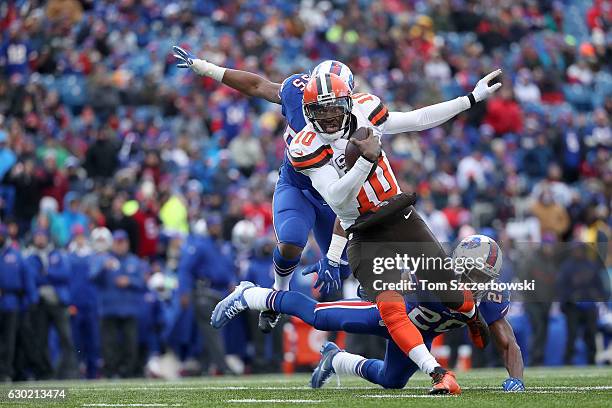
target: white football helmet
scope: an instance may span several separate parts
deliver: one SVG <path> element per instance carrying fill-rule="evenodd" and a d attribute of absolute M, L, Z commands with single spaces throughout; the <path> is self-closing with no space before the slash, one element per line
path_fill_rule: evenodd
<path fill-rule="evenodd" d="M 193 234 L 201 236 L 206 236 L 208 233 L 208 229 L 206 220 L 202 218 L 198 220 L 192 225 L 191 230 Z"/>
<path fill-rule="evenodd" d="M 494 281 L 500 277 L 503 260 L 503 255 L 501 250 L 496 241 L 489 237 L 484 235 L 470 235 L 461 240 L 453 252 L 452 257 L 455 265 L 461 265 L 465 268 L 460 277 L 461 281 L 482 283 Z M 477 300 L 483 295 L 485 291 L 473 291 L 474 296 Z"/>
<path fill-rule="evenodd" d="M 233 227 L 232 232 L 232 242 L 235 247 L 239 250 L 245 251 L 251 249 L 253 246 L 257 237 L 257 228 L 253 222 L 249 220 L 241 220 Z"/>
<path fill-rule="evenodd" d="M 112 234 L 108 228 L 104 227 L 98 227 L 92 230 L 90 238 L 93 249 L 97 252 L 105 252 L 110 250 L 113 241 Z"/>
<path fill-rule="evenodd" d="M 315 76 L 321 73 L 333 73 L 339 76 L 349 87 L 352 92 L 355 86 L 354 81 L 354 77 L 352 72 L 348 66 L 339 61 L 333 60 L 326 60 L 316 65 L 312 72 L 310 76 Z"/>

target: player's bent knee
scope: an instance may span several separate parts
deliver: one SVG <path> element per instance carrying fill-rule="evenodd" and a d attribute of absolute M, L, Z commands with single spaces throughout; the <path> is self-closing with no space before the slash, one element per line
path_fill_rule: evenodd
<path fill-rule="evenodd" d="M 406 385 L 407 381 L 401 378 L 393 377 L 391 378 L 383 378 L 380 384 L 383 388 L 388 389 L 402 389 Z"/>
<path fill-rule="evenodd" d="M 299 218 L 292 216 L 281 221 L 275 220 L 275 225 L 274 225 L 278 243 L 279 243 L 279 251 L 286 251 L 290 255 L 295 253 L 295 251 L 299 251 L 297 256 L 299 256 L 303 248 L 307 243 L 309 234 L 312 226 L 310 224 Z M 282 252 L 281 252 L 282 257 L 288 257 Z M 286 246 L 286 249 L 281 249 L 281 246 Z"/>
<path fill-rule="evenodd" d="M 296 245 L 284 243 L 279 243 L 278 246 L 279 251 L 282 257 L 286 259 L 293 259 L 301 257 L 301 254 L 303 250 L 303 248 Z"/>

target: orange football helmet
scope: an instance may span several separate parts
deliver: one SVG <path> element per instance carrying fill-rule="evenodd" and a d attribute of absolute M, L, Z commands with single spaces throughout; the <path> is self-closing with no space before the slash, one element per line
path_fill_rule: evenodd
<path fill-rule="evenodd" d="M 316 131 L 318 131 L 323 139 L 329 142 L 336 140 L 342 136 L 350 124 L 352 106 L 351 91 L 348 85 L 336 74 L 327 72 L 317 74 L 310 79 L 304 90 L 303 99 L 303 108 L 305 117 L 312 123 Z"/>

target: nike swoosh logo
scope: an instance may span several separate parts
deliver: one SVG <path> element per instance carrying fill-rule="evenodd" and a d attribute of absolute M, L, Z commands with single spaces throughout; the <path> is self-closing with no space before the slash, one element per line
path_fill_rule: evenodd
<path fill-rule="evenodd" d="M 404 215 L 404 218 L 407 220 L 410 216 L 412 214 L 413 210 L 412 209 L 409 213 Z"/>

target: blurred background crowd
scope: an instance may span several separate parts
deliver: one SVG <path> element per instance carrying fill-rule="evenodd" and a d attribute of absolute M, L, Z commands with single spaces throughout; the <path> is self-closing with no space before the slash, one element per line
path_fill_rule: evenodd
<path fill-rule="evenodd" d="M 284 155 L 283 120 L 279 106 L 244 97 L 210 79 L 178 70 L 170 46 L 180 45 L 218 65 L 257 72 L 279 83 L 291 73 L 307 71 L 323 59 L 340 59 L 354 71 L 357 90 L 376 94 L 393 110 L 410 110 L 468 93 L 483 74 L 502 66 L 504 86 L 497 95 L 444 125 L 428 131 L 387 136 L 383 144 L 404 190 L 420 194 L 419 209 L 439 240 L 451 243 L 475 231 L 494 237 L 504 249 L 504 279 L 527 277 L 554 283 L 563 271 L 586 265 L 582 255 L 555 257 L 555 243 L 576 241 L 601 243 L 604 262 L 610 237 L 612 73 L 610 69 L 612 3 L 605 0 L 512 1 L 508 0 L 387 0 L 285 1 L 281 0 L 201 1 L 8 0 L 0 3 L 0 275 L 0 379 L 155 375 L 162 352 L 172 349 L 181 362 L 181 372 L 223 373 L 242 370 L 281 369 L 283 332 L 265 338 L 255 329 L 253 316 L 233 322 L 222 334 L 209 330 L 207 310 L 245 276 L 265 287 L 273 282 L 270 252 L 274 245 L 271 202 L 278 167 Z M 570 296 L 564 302 L 515 302 L 509 315 L 529 364 L 587 363 L 604 360 L 612 319 L 607 304 L 574 304 Z M 517 267 L 523 257 L 515 242 L 544 243 L 524 268 Z M 310 293 L 311 280 L 296 276 L 292 285 Z M 320 254 L 314 244 L 302 262 L 315 261 Z M 18 275 L 31 276 L 30 284 L 15 282 Z M 480 364 L 495 364 L 486 355 Z"/>

